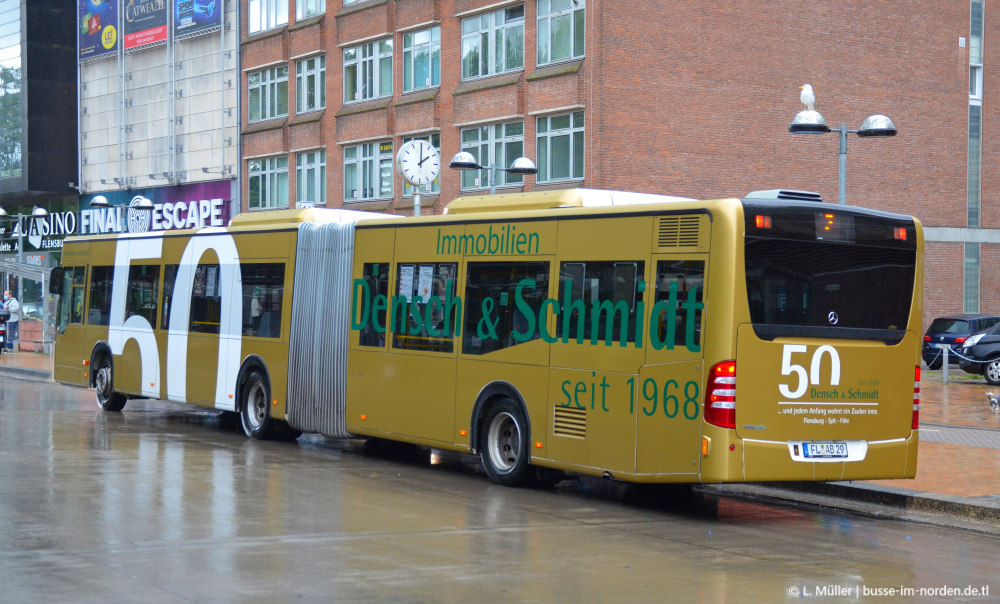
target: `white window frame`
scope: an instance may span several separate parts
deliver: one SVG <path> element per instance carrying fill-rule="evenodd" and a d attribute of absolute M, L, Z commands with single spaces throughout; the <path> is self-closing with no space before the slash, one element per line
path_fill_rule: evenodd
<path fill-rule="evenodd" d="M 393 162 L 393 152 L 394 146 L 391 140 L 347 146 L 344 149 L 344 203 L 358 202 L 392 198 L 394 173 Z M 355 175 L 355 182 L 359 188 L 348 191 L 348 173 L 353 170 Z"/>
<path fill-rule="evenodd" d="M 317 205 L 326 205 L 326 152 L 322 149 L 296 153 L 296 202 L 311 202 Z M 313 195 L 308 195 L 309 185 L 313 187 Z"/>
<path fill-rule="evenodd" d="M 414 186 L 409 184 L 404 177 L 403 182 L 403 197 L 408 197 L 413 196 L 415 192 L 423 194 L 440 194 L 440 183 L 441 175 L 439 171 L 438 176 L 431 183 L 421 186 L 418 192 Z M 437 152 L 440 158 L 441 153 L 440 138 L 440 133 L 429 133 L 431 134 L 417 135 L 403 138 L 402 143 L 404 145 L 408 142 L 416 140 L 422 140 L 430 142 Z"/>
<path fill-rule="evenodd" d="M 248 210 L 259 210 L 288 207 L 288 156 L 276 156 L 264 158 L 248 160 Z M 251 205 L 255 184 L 254 179 L 258 179 L 255 186 L 259 187 L 257 205 Z"/>
<path fill-rule="evenodd" d="M 249 35 L 286 25 L 288 21 L 288 0 L 248 0 L 248 31 Z"/>
<path fill-rule="evenodd" d="M 367 101 L 392 95 L 392 79 L 393 41 L 391 37 L 386 39 L 365 43 L 344 49 L 343 86 L 345 104 Z M 389 70 L 389 76 L 386 88 L 382 81 L 382 65 L 388 60 Z M 348 98 L 349 92 L 348 82 L 353 80 L 355 93 L 353 98 Z M 353 76 L 349 76 L 349 72 L 353 67 Z"/>
<path fill-rule="evenodd" d="M 553 64 L 580 59 L 585 55 L 585 18 L 586 0 L 537 0 L 536 59 L 538 66 Z M 570 51 L 569 55 L 557 58 L 553 58 L 552 48 L 553 26 L 556 22 L 569 24 L 570 32 Z"/>
<path fill-rule="evenodd" d="M 511 162 L 524 154 L 524 121 L 514 121 L 478 125 L 460 130 L 461 151 L 471 152 L 481 166 L 489 166 L 494 163 L 498 168 L 508 168 Z M 462 171 L 461 190 L 489 189 L 490 170 L 466 170 Z M 523 175 L 515 174 L 496 169 L 496 187 L 515 186 L 523 186 Z M 508 150 L 511 144 L 521 144 L 521 154 Z M 520 134 L 513 133 L 509 132 L 510 128 L 520 126 Z M 474 141 L 471 137 L 472 133 L 476 136 Z M 482 157 L 484 148 L 486 157 Z"/>
<path fill-rule="evenodd" d="M 296 20 L 304 20 L 325 13 L 325 0 L 296 0 Z"/>
<path fill-rule="evenodd" d="M 287 64 L 258 71 L 248 73 L 248 106 L 247 110 L 248 122 L 264 121 L 288 115 L 288 100 L 287 96 L 288 70 Z M 260 115 L 255 118 L 251 112 L 252 108 L 251 101 L 256 91 L 259 95 Z M 284 96 L 284 110 L 282 113 L 281 100 Z M 283 91 L 282 95 L 282 84 L 284 84 Z"/>
<path fill-rule="evenodd" d="M 440 87 L 440 26 L 435 26 L 430 28 L 413 32 L 404 33 L 402 37 L 403 59 L 403 93 L 427 88 Z M 416 68 L 414 58 L 420 52 L 426 52 L 428 57 L 428 72 L 430 77 L 425 78 L 424 82 L 417 83 L 416 78 Z"/>
<path fill-rule="evenodd" d="M 325 64 L 325 55 L 318 56 L 301 59 L 296 61 L 296 89 L 297 113 L 304 113 L 321 110 L 325 108 L 326 69 Z M 313 103 L 308 103 L 310 89 L 312 87 Z"/>
<path fill-rule="evenodd" d="M 546 116 L 539 116 L 536 120 L 536 151 L 538 172 L 536 178 L 536 183 L 543 183 L 573 181 L 583 180 L 585 163 L 585 118 L 583 109 L 567 113 Z M 553 160 L 566 156 L 569 160 L 569 176 L 552 177 L 552 170 Z M 552 138 L 568 136 L 569 148 L 568 153 L 552 153 Z M 569 117 L 569 126 L 552 129 L 552 121 L 565 117 Z M 579 155 L 577 151 L 577 145 L 581 146 Z"/>
<path fill-rule="evenodd" d="M 982 100 L 983 86 L 983 65 L 979 64 L 970 64 L 970 103 L 975 104 L 981 104 Z"/>
<path fill-rule="evenodd" d="M 463 81 L 483 78 L 505 73 L 524 70 L 524 44 L 525 32 L 524 5 L 520 4 L 462 19 L 461 73 Z M 517 31 L 521 41 L 520 48 L 520 64 L 508 64 L 508 56 L 506 51 L 507 39 Z M 473 72 L 471 68 L 472 63 L 466 60 L 471 52 L 477 49 L 479 59 Z M 498 65 L 499 60 L 503 65 Z"/>

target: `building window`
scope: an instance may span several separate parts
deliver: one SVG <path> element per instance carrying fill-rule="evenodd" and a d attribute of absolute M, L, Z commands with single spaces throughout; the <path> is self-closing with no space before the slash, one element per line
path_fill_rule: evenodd
<path fill-rule="evenodd" d="M 462 79 L 468 79 L 488 76 L 523 68 L 524 62 L 524 5 L 502 9 L 462 20 Z"/>
<path fill-rule="evenodd" d="M 296 200 L 322 205 L 326 205 L 326 151 L 320 150 L 296 154 L 296 179 L 297 189 Z"/>
<path fill-rule="evenodd" d="M 325 12 L 325 0 L 296 0 L 296 16 L 297 20 L 301 20 L 310 18 L 314 16 Z"/>
<path fill-rule="evenodd" d="M 367 100 L 392 95 L 392 64 L 393 42 L 390 38 L 382 41 L 367 43 L 344 50 L 344 99 L 345 103 Z"/>
<path fill-rule="evenodd" d="M 982 99 L 983 77 L 983 65 L 970 65 L 970 75 L 969 88 L 970 102 L 977 101 L 981 103 Z"/>
<path fill-rule="evenodd" d="M 344 201 L 361 201 L 384 198 L 391 198 L 393 194 L 393 142 L 388 141 L 379 143 L 368 143 L 344 148 Z"/>
<path fill-rule="evenodd" d="M 523 156 L 524 127 L 522 122 L 511 122 L 513 123 L 484 125 L 462 130 L 462 151 L 470 152 L 481 166 L 493 165 L 506 169 L 514 159 Z M 461 189 L 490 188 L 490 170 L 463 170 Z M 523 184 L 523 176 L 501 171 L 496 171 L 496 186 Z"/>
<path fill-rule="evenodd" d="M 248 92 L 249 100 L 248 121 L 254 122 L 288 115 L 288 66 L 280 66 L 248 74 Z"/>
<path fill-rule="evenodd" d="M 428 29 L 403 35 L 403 92 L 421 89 L 440 85 L 440 27 L 435 27 Z"/>
<path fill-rule="evenodd" d="M 538 161 L 537 182 L 546 182 L 576 179 L 582 179 L 584 175 L 584 112 L 580 111 L 574 113 L 537 118 L 537 143 L 536 150 Z"/>
<path fill-rule="evenodd" d="M 266 30 L 287 24 L 288 16 L 288 0 L 249 0 L 248 4 L 249 8 L 249 21 L 248 25 L 250 34 Z"/>
<path fill-rule="evenodd" d="M 288 157 L 274 157 L 249 161 L 249 209 L 260 209 L 288 207 Z"/>
<path fill-rule="evenodd" d="M 296 61 L 296 83 L 297 113 L 303 113 L 325 108 L 325 54 L 320 56 Z"/>
<path fill-rule="evenodd" d="M 415 192 L 424 193 L 440 193 L 440 175 L 432 182 L 421 187 L 419 191 L 415 191 L 416 188 L 404 180 L 404 185 L 403 196 L 412 196 Z M 440 144 L 440 134 L 431 134 L 427 135 L 410 137 L 403 139 L 403 144 L 415 140 L 424 140 L 430 142 L 433 147 L 437 150 L 439 157 L 441 153 Z"/>
<path fill-rule="evenodd" d="M 981 247 L 979 243 L 972 243 L 968 242 L 964 244 L 964 284 L 963 309 L 965 313 L 980 313 L 980 283 Z"/>
<path fill-rule="evenodd" d="M 584 56 L 585 16 L 585 0 L 538 0 L 537 7 L 537 62 L 539 66 Z"/>

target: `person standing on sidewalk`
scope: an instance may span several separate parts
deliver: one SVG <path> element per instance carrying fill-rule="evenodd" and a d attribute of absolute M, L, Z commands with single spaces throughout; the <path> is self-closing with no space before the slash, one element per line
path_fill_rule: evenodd
<path fill-rule="evenodd" d="M 3 293 L 3 308 L 10 312 L 10 317 L 7 322 L 7 339 L 3 352 L 10 353 L 14 351 L 14 344 L 19 338 L 20 304 L 9 289 Z"/>

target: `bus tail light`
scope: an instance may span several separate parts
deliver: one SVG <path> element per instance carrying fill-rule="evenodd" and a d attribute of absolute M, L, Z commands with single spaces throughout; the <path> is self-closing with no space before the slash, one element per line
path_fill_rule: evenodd
<path fill-rule="evenodd" d="M 916 431 L 919 427 L 919 417 L 921 394 L 921 369 L 918 364 L 915 368 L 915 378 L 914 389 L 913 408 L 911 429 Z"/>
<path fill-rule="evenodd" d="M 722 361 L 711 368 L 706 388 L 706 393 L 704 417 L 707 423 L 724 428 L 735 429 L 736 391 L 736 361 Z"/>

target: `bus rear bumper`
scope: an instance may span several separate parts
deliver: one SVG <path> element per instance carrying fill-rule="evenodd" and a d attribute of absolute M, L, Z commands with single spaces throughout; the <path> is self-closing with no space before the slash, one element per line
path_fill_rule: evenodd
<path fill-rule="evenodd" d="M 797 460 L 792 456 L 788 442 L 758 441 L 746 439 L 742 440 L 744 475 L 744 481 L 826 481 L 911 478 L 915 477 L 918 445 L 918 431 L 911 431 L 909 438 L 868 442 L 864 459 L 844 462 L 817 462 Z"/>

